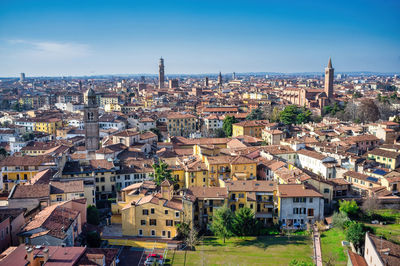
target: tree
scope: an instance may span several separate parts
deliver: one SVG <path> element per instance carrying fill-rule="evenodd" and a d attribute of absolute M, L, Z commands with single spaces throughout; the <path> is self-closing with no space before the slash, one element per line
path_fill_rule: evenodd
<path fill-rule="evenodd" d="M 371 197 L 369 197 L 365 200 L 364 201 L 361 207 L 362 210 L 370 216 L 372 215 L 374 211 L 379 209 L 381 206 L 377 197 L 373 196 Z"/>
<path fill-rule="evenodd" d="M 160 159 L 158 163 L 153 164 L 152 167 L 154 171 L 154 173 L 151 173 L 150 176 L 154 178 L 154 182 L 158 185 L 161 185 L 162 182 L 167 179 L 168 180 L 174 183 L 175 181 L 171 174 L 171 170 L 168 169 L 168 164 L 167 164 Z"/>
<path fill-rule="evenodd" d="M 286 125 L 298 124 L 305 123 L 306 123 L 312 120 L 311 119 L 312 112 L 304 107 L 300 108 L 295 105 L 290 105 L 285 107 L 283 111 L 281 111 L 279 117 L 280 117 L 280 121 Z"/>
<path fill-rule="evenodd" d="M 344 229 L 346 225 L 350 220 L 345 212 L 335 212 L 332 217 L 332 223 L 333 227 L 341 229 Z"/>
<path fill-rule="evenodd" d="M 265 119 L 265 116 L 263 112 L 260 108 L 255 108 L 257 109 L 253 109 L 250 114 L 246 116 L 246 120 L 261 120 Z"/>
<path fill-rule="evenodd" d="M 20 103 L 18 101 L 16 102 L 12 105 L 12 109 L 15 111 L 20 112 L 22 111 L 22 107 Z"/>
<path fill-rule="evenodd" d="M 358 114 L 359 114 L 358 118 L 363 122 L 374 122 L 378 120 L 380 116 L 380 113 L 378 107 L 372 99 L 366 99 L 362 101 L 360 105 Z"/>
<path fill-rule="evenodd" d="M 279 117 L 281 122 L 287 125 L 295 124 L 298 112 L 298 107 L 294 105 L 288 105 L 290 106 L 286 106 L 282 112 L 281 110 Z"/>
<path fill-rule="evenodd" d="M 88 247 L 93 248 L 99 248 L 101 244 L 101 238 L 98 232 L 96 231 L 92 231 L 87 233 L 87 238 L 86 240 Z"/>
<path fill-rule="evenodd" d="M 366 231 L 363 223 L 356 222 L 352 222 L 346 230 L 346 239 L 354 244 L 355 248 L 358 249 L 360 248 L 364 240 L 364 236 Z"/>
<path fill-rule="evenodd" d="M 309 122 L 311 119 L 312 112 L 309 110 L 305 108 L 304 108 L 300 111 L 301 112 L 297 114 L 296 119 L 296 124 L 300 124 Z"/>
<path fill-rule="evenodd" d="M 236 212 L 235 213 L 232 224 L 233 232 L 238 236 L 248 236 L 253 235 L 258 233 L 257 230 L 258 226 L 257 219 L 256 221 L 253 211 L 249 208 L 245 207 L 240 209 Z"/>
<path fill-rule="evenodd" d="M 100 218 L 98 209 L 95 206 L 91 205 L 87 207 L 87 222 L 90 224 L 95 225 L 99 225 L 100 223 Z"/>
<path fill-rule="evenodd" d="M 227 137 L 231 137 L 232 135 L 232 125 L 237 122 L 236 118 L 233 116 L 226 116 L 223 122 L 223 129 Z"/>
<path fill-rule="evenodd" d="M 215 132 L 215 136 L 218 138 L 222 138 L 226 137 L 225 132 L 223 129 L 224 128 L 218 128 Z"/>
<path fill-rule="evenodd" d="M 280 118 L 280 114 L 281 110 L 277 107 L 274 107 L 271 115 L 270 120 L 272 122 L 279 122 Z"/>
<path fill-rule="evenodd" d="M 221 237 L 223 238 L 224 244 L 227 237 L 228 238 L 233 235 L 232 230 L 233 214 L 229 208 L 228 209 L 226 205 L 217 210 L 213 216 L 213 220 L 211 226 L 211 230 L 216 236 Z"/>
<path fill-rule="evenodd" d="M 192 228 L 191 228 L 186 236 L 183 241 L 190 250 L 194 250 L 195 246 L 198 245 L 201 240 L 200 236 L 199 238 L 199 234 L 198 230 L 194 227 Z"/>
<path fill-rule="evenodd" d="M 346 213 L 349 216 L 353 216 L 357 214 L 359 210 L 359 208 L 355 200 L 348 201 L 342 200 L 340 201 L 339 202 L 339 211 L 342 212 Z"/>
<path fill-rule="evenodd" d="M 0 147 L 0 159 L 2 159 L 8 156 L 8 152 L 6 151 L 4 147 Z"/>
<path fill-rule="evenodd" d="M 28 141 L 33 140 L 35 136 L 33 132 L 27 132 L 22 135 L 22 136 L 24 140 L 24 141 Z"/>
<path fill-rule="evenodd" d="M 161 142 L 163 137 L 159 129 L 160 128 L 151 128 L 150 131 L 157 135 L 158 139 L 158 142 Z"/>

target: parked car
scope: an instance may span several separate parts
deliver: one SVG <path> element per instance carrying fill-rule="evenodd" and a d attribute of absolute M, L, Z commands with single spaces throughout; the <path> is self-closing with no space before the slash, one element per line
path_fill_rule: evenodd
<path fill-rule="evenodd" d="M 149 256 L 148 254 L 144 263 L 144 265 L 155 265 L 153 264 L 159 265 L 163 265 L 163 256 L 158 254 L 150 253 Z"/>

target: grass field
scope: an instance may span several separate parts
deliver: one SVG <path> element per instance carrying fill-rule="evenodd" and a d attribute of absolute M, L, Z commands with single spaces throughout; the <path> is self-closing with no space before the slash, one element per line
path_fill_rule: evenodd
<path fill-rule="evenodd" d="M 374 230 L 374 234 L 378 236 L 382 236 L 386 239 L 394 242 L 400 245 L 400 211 L 392 209 L 383 209 L 374 211 L 373 218 L 379 221 L 385 221 L 388 223 L 384 225 L 365 223 L 366 226 L 370 227 Z"/>
<path fill-rule="evenodd" d="M 329 229 L 331 230 L 326 231 L 321 234 L 321 240 L 322 256 L 324 260 L 325 260 L 330 257 L 334 258 L 335 260 L 335 265 L 345 265 L 347 264 L 347 260 L 346 247 L 343 247 L 341 243 L 342 240 L 345 240 L 345 235 L 343 231 L 335 228 Z"/>
<path fill-rule="evenodd" d="M 232 238 L 227 240 L 225 245 L 222 240 L 214 237 L 210 237 L 204 238 L 203 243 L 196 247 L 196 251 L 171 251 L 167 257 L 171 265 L 288 265 L 293 258 L 299 261 L 312 262 L 313 248 L 311 239 L 307 236 L 292 236 L 288 237 L 276 236 L 265 236 L 261 237 Z"/>

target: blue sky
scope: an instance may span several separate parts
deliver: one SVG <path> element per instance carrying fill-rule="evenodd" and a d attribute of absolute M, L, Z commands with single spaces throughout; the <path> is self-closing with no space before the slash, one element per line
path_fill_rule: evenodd
<path fill-rule="evenodd" d="M 157 73 L 159 56 L 165 57 L 166 73 L 175 73 L 258 72 L 297 72 L 322 71 L 331 55 L 335 71 L 365 71 L 400 72 L 400 1 L 377 0 L 293 1 L 285 0 L 243 1 L 190 1 L 154 1 L 150 0 L 134 1 L 93 1 L 89 0 L 47 1 L 0 0 L 0 76 L 17 76 L 19 72 L 25 72 L 29 76 L 50 75 L 54 76 L 75 75 Z"/>

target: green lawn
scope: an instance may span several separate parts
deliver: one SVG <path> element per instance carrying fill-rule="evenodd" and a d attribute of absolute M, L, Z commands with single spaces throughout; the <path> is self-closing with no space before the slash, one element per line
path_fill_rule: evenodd
<path fill-rule="evenodd" d="M 204 239 L 202 244 L 196 247 L 196 251 L 172 251 L 168 254 L 167 258 L 172 265 L 288 265 L 292 259 L 296 259 L 300 261 L 312 262 L 313 248 L 311 239 L 307 236 L 292 236 L 288 237 L 276 236 L 263 236 L 261 237 L 231 238 L 224 244 L 222 240 L 214 237 L 208 237 Z"/>
<path fill-rule="evenodd" d="M 346 240 L 344 231 L 343 231 L 339 229 L 333 228 L 326 231 L 321 234 L 321 244 L 323 261 L 330 257 L 335 259 L 335 265 L 346 265 L 347 263 L 347 257 L 346 250 L 347 248 L 342 246 L 341 242 L 342 240 Z"/>
<path fill-rule="evenodd" d="M 382 236 L 386 239 L 396 243 L 399 244 L 400 244 L 400 224 L 391 224 L 383 225 L 365 224 L 368 226 L 374 229 L 374 234 L 378 236 Z"/>

